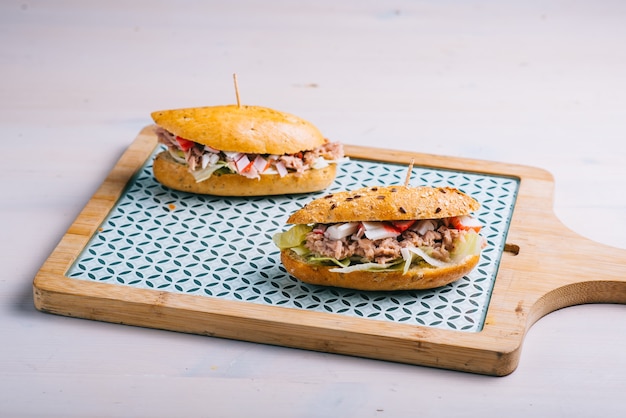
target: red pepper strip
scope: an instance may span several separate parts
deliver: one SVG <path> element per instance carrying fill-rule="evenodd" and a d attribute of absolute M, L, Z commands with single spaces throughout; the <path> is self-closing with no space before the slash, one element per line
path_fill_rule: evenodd
<path fill-rule="evenodd" d="M 403 232 L 412 226 L 416 221 L 414 220 L 406 220 L 404 221 L 391 221 L 391 223 L 396 231 L 399 232 Z"/>
<path fill-rule="evenodd" d="M 194 142 L 183 138 L 178 136 L 176 136 L 176 140 L 182 150 L 182 151 L 186 152 L 187 151 L 194 146 Z"/>

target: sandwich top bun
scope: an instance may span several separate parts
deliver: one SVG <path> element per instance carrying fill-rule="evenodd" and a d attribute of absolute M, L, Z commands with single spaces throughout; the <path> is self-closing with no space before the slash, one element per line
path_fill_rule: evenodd
<path fill-rule="evenodd" d="M 476 200 L 455 188 L 445 187 L 430 187 L 426 186 L 416 187 L 399 185 L 395 186 L 379 186 L 367 187 L 349 191 L 338 192 L 310 202 L 301 209 L 295 212 L 288 218 L 287 223 L 294 224 L 325 223 L 332 223 L 362 221 L 391 221 L 425 219 L 438 219 L 466 215 L 478 209 L 479 205 Z"/>
<path fill-rule="evenodd" d="M 300 151 L 313 149 L 327 142 L 319 130 L 311 123 L 294 115 L 264 107 L 243 105 L 214 106 L 155 111 L 151 115 L 156 124 L 177 136 L 224 151 L 233 151 L 245 153 L 266 154 L 292 154 Z"/>

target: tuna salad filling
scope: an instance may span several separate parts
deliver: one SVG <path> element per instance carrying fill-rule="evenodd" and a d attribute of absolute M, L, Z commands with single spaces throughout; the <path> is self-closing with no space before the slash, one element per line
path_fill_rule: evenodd
<path fill-rule="evenodd" d="M 441 267 L 458 263 L 469 255 L 479 254 L 485 243 L 478 233 L 481 227 L 477 219 L 468 215 L 452 218 L 383 222 L 350 222 L 334 224 L 326 224 L 296 225 L 287 231 L 274 235 L 274 241 L 279 248 L 284 249 L 289 248 L 307 259 L 308 262 L 336 265 L 334 271 L 345 272 L 360 270 L 402 269 L 406 272 L 413 266 L 424 266 Z"/>
<path fill-rule="evenodd" d="M 171 156 L 178 162 L 188 165 L 190 173 L 194 176 L 197 182 L 203 181 L 215 174 L 236 173 L 252 179 L 259 179 L 261 175 L 278 175 L 282 177 L 290 173 L 302 174 L 305 170 L 314 169 L 322 169 L 330 164 L 337 163 L 344 159 L 343 146 L 337 142 L 328 142 L 317 148 L 296 153 L 279 155 L 271 154 L 251 154 L 218 150 L 177 136 L 158 126 L 156 132 L 159 143 L 166 146 Z"/>

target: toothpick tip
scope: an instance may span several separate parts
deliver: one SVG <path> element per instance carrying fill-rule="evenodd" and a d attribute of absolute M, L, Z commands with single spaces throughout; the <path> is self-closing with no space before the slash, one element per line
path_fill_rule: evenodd
<path fill-rule="evenodd" d="M 409 187 L 414 163 L 414 158 L 412 158 L 409 165 L 404 185 L 405 187 Z"/>
<path fill-rule="evenodd" d="M 233 73 L 233 78 L 236 96 L 237 104 L 238 107 L 241 107 L 241 105 L 239 91 L 237 78 L 237 74 L 235 73 Z"/>

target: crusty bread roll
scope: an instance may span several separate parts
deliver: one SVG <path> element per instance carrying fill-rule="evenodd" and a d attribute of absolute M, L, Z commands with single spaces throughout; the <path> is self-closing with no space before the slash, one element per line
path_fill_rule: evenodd
<path fill-rule="evenodd" d="M 311 123 L 294 115 L 261 106 L 231 105 L 225 105 L 156 111 L 151 114 L 155 123 L 175 135 L 224 151 L 234 151 L 246 153 L 273 154 L 291 154 L 302 151 L 313 149 L 323 144 L 326 140 L 319 130 Z"/>
<path fill-rule="evenodd" d="M 336 165 L 332 164 L 322 169 L 308 170 L 301 174 L 291 173 L 281 177 L 277 175 L 265 175 L 258 179 L 250 179 L 237 174 L 231 174 L 213 175 L 208 179 L 197 183 L 194 177 L 190 174 L 186 166 L 175 161 L 168 152 L 164 151 L 157 155 L 153 163 L 153 172 L 156 180 L 165 186 L 176 190 L 198 194 L 204 194 L 220 196 L 260 196 L 305 193 L 323 190 L 332 183 L 336 175 Z"/>
<path fill-rule="evenodd" d="M 281 261 L 288 273 L 305 283 L 369 291 L 419 290 L 440 287 L 456 281 L 471 272 L 479 262 L 481 249 L 485 242 L 478 234 L 481 225 L 470 214 L 481 206 L 476 200 L 456 189 L 448 187 L 412 187 L 399 186 L 376 186 L 330 194 L 310 202 L 289 217 L 287 223 L 302 227 L 304 232 L 275 234 L 274 241 L 281 250 Z M 355 255 L 360 253 L 353 248 L 361 245 L 371 250 L 373 243 L 380 242 L 383 258 L 388 254 L 389 244 L 382 244 L 383 239 L 393 239 L 398 248 L 407 243 L 397 240 L 401 233 L 415 225 L 416 229 L 410 232 L 417 235 L 419 221 L 432 222 L 442 228 L 456 230 L 447 243 L 446 252 L 452 248 L 447 261 L 433 259 L 429 252 L 433 247 L 423 247 L 419 244 L 417 257 L 405 259 L 403 255 L 392 260 L 390 268 L 374 263 L 376 267 L 359 270 L 359 264 L 373 264 L 373 259 L 356 260 L 350 259 L 350 268 L 340 268 L 335 262 L 342 263 L 349 258 L 330 262 L 331 255 L 319 253 L 304 244 L 311 233 L 315 237 L 312 245 L 317 245 L 323 234 L 325 244 L 321 248 L 328 248 L 329 254 L 336 254 L 337 246 L 350 249 Z M 384 238 L 369 240 L 366 244 L 361 244 L 368 223 L 374 223 L 383 228 L 399 228 Z M 334 238 L 324 232 L 334 226 L 342 227 L 350 224 L 353 232 L 349 232 L 339 238 Z M 441 238 L 436 245 L 441 246 L 446 239 Z M 453 254 L 456 248 L 461 248 L 457 254 Z M 418 232 L 422 237 L 427 232 Z"/>
<path fill-rule="evenodd" d="M 454 216 L 466 215 L 478 209 L 479 205 L 474 199 L 458 190 L 450 187 L 441 187 L 373 186 L 355 190 L 338 192 L 310 202 L 289 217 L 287 223 L 293 224 L 350 222 L 355 221 L 382 221 L 424 219 L 439 219 Z"/>
<path fill-rule="evenodd" d="M 168 150 L 161 153 L 154 159 L 153 170 L 156 180 L 170 188 L 191 193 L 227 196 L 255 196 L 304 193 L 322 190 L 332 183 L 336 175 L 336 162 L 343 157 L 343 149 L 339 143 L 330 143 L 313 124 L 296 116 L 272 109 L 258 106 L 226 105 L 156 111 L 150 114 L 157 125 L 155 131 L 161 143 L 167 146 Z M 218 162 L 211 160 L 210 164 L 231 161 L 231 164 L 206 174 L 202 174 L 209 157 L 212 153 L 219 157 Z M 238 156 L 244 156 L 251 166 L 244 169 L 234 162 Z M 262 158 L 261 169 L 250 160 Z M 322 158 L 325 163 L 317 164 L 312 161 Z M 246 170 L 260 170 L 252 175 Z"/>
<path fill-rule="evenodd" d="M 425 266 L 412 268 L 405 274 L 401 271 L 358 271 L 347 273 L 340 273 L 331 271 L 335 266 L 308 263 L 306 259 L 289 250 L 282 250 L 281 255 L 281 262 L 289 274 L 303 282 L 316 285 L 371 291 L 421 290 L 435 288 L 447 285 L 470 273 L 479 262 L 480 256 L 476 255 L 467 257 L 461 262 L 452 266 L 440 267 Z"/>

